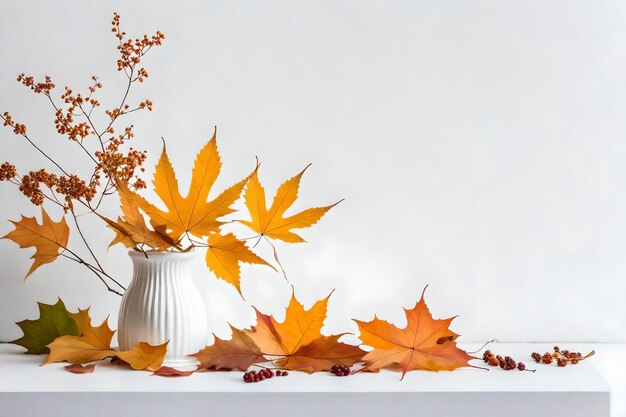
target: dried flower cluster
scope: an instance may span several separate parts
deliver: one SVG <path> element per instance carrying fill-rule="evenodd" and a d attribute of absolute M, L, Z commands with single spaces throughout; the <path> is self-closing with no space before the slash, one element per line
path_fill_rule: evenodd
<path fill-rule="evenodd" d="M 93 264 L 66 248 L 67 257 L 85 265 L 102 280 L 110 291 L 117 292 L 109 283 L 125 289 L 105 272 L 96 258 L 81 230 L 75 208 L 79 206 L 103 218 L 97 211 L 103 198 L 115 193 L 120 183 L 128 184 L 136 189 L 145 188 L 146 182 L 137 176 L 144 170 L 142 166 L 146 159 L 146 153 L 127 146 L 134 136 L 132 124 L 122 127 L 117 135 L 115 124 L 124 116 L 138 110 L 153 110 L 153 101 L 146 99 L 133 106 L 127 103 L 131 88 L 137 82 L 142 82 L 149 76 L 145 68 L 139 66 L 143 58 L 152 47 L 161 45 L 165 37 L 159 30 L 152 36 L 144 35 L 136 39 L 126 39 L 126 33 L 120 29 L 120 15 L 115 12 L 112 22 L 112 31 L 117 39 L 119 56 L 117 63 L 118 70 L 125 73 L 127 84 L 118 105 L 103 112 L 108 116 L 105 125 L 98 128 L 94 116 L 97 109 L 101 107 L 101 101 L 96 97 L 103 86 L 96 75 L 92 76 L 90 84 L 84 93 L 66 86 L 60 94 L 55 95 L 56 86 L 51 76 L 45 76 L 43 81 L 37 81 L 33 76 L 23 73 L 18 75 L 17 81 L 35 93 L 45 96 L 54 110 L 54 127 L 58 134 L 76 144 L 80 151 L 93 165 L 93 170 L 88 177 L 83 178 L 57 162 L 54 155 L 40 147 L 37 140 L 27 133 L 27 126 L 16 121 L 9 112 L 0 113 L 4 125 L 20 136 L 49 162 L 52 166 L 20 174 L 13 163 L 5 162 L 0 166 L 0 181 L 12 182 L 35 206 L 41 206 L 45 201 L 61 207 L 65 213 L 71 214 L 84 244 L 93 258 Z"/>

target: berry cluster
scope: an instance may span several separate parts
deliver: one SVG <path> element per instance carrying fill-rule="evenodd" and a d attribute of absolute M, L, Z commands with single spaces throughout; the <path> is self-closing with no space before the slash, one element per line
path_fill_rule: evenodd
<path fill-rule="evenodd" d="M 336 376 L 346 376 L 350 375 L 351 371 L 350 367 L 341 365 L 333 365 L 330 370 L 330 372 Z"/>
<path fill-rule="evenodd" d="M 488 365 L 493 367 L 498 366 L 504 370 L 512 370 L 517 369 L 520 371 L 526 371 L 535 372 L 535 370 L 530 370 L 526 369 L 526 365 L 522 362 L 517 363 L 512 357 L 508 356 L 503 357 L 499 355 L 494 355 L 490 350 L 486 350 L 483 355 L 483 359 Z"/>
<path fill-rule="evenodd" d="M 275 374 L 271 369 L 261 369 L 259 372 L 251 371 L 244 373 L 243 378 L 244 382 L 248 383 L 255 382 L 259 382 L 264 380 L 273 378 L 275 376 L 287 376 L 289 372 L 285 371 L 277 370 Z"/>
<path fill-rule="evenodd" d="M 558 366 L 563 367 L 567 365 L 569 361 L 574 365 L 580 363 L 578 362 L 582 360 L 594 353 L 592 353 L 584 358 L 581 353 L 567 350 L 561 350 L 558 346 L 554 346 L 552 353 L 546 352 L 542 355 L 536 352 L 532 352 L 531 356 L 537 363 L 541 362 L 545 364 L 551 364 L 554 360 Z"/>

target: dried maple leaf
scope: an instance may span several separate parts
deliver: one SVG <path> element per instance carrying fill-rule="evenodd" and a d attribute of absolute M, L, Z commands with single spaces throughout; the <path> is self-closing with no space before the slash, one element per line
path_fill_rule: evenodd
<path fill-rule="evenodd" d="M 18 244 L 20 248 L 35 247 L 37 252 L 31 257 L 34 261 L 26 276 L 27 279 L 39 266 L 52 262 L 57 259 L 60 253 L 67 245 L 69 237 L 69 228 L 63 216 L 59 222 L 53 222 L 42 206 L 42 224 L 40 225 L 35 217 L 30 218 L 23 216 L 20 221 L 11 221 L 16 228 L 3 237 L 11 240 Z"/>
<path fill-rule="evenodd" d="M 212 201 L 207 201 L 211 189 L 221 170 L 221 163 L 216 144 L 216 133 L 197 155 L 192 172 L 192 178 L 187 196 L 183 197 L 180 193 L 177 179 L 173 168 L 167 154 L 165 145 L 155 171 L 153 182 L 155 191 L 167 208 L 166 212 L 149 203 L 141 197 L 133 193 L 132 198 L 133 203 L 143 210 L 152 220 L 155 224 L 167 226 L 173 239 L 177 241 L 187 232 L 199 237 L 218 232 L 220 227 L 224 222 L 217 219 L 236 211 L 230 207 L 239 198 L 248 178 L 241 181 L 228 188 Z"/>
<path fill-rule="evenodd" d="M 216 370 L 225 369 L 236 369 L 244 371 L 254 364 L 266 361 L 260 349 L 254 342 L 246 332 L 235 328 L 231 326 L 232 336 L 230 340 L 225 340 L 215 337 L 214 345 L 208 346 L 192 356 L 197 358 L 200 362 L 198 369 L 212 369 Z"/>
<path fill-rule="evenodd" d="M 293 294 L 286 311 L 285 321 L 278 323 L 273 317 L 257 312 L 257 324 L 253 328 L 253 332 L 249 332 L 250 337 L 265 355 L 276 357 L 276 365 L 281 368 L 311 372 L 327 370 L 334 364 L 346 365 L 350 366 L 360 361 L 364 353 L 358 346 L 347 345 L 337 340 L 343 335 L 323 336 L 320 331 L 326 316 L 328 299 L 330 295 L 324 299 L 317 302 L 307 311 L 302 307 Z"/>
<path fill-rule="evenodd" d="M 178 247 L 177 243 L 167 232 L 165 224 L 161 226 L 152 224 L 153 230 L 148 227 L 143 216 L 139 210 L 138 206 L 133 203 L 133 195 L 125 183 L 119 183 L 117 187 L 118 194 L 120 198 L 120 205 L 123 215 L 115 222 L 101 216 L 116 234 L 114 240 L 110 243 L 109 247 L 118 243 L 122 243 L 125 247 L 130 248 L 137 247 L 145 244 L 160 251 L 164 251 L 172 247 Z"/>
<path fill-rule="evenodd" d="M 276 362 L 277 366 L 285 369 L 300 370 L 310 373 L 330 370 L 333 365 L 351 366 L 361 361 L 365 352 L 358 346 L 346 344 L 338 341 L 342 334 L 338 335 L 326 336 L 321 336 L 297 350 L 292 354 L 280 359 Z"/>
<path fill-rule="evenodd" d="M 36 320 L 26 320 L 16 323 L 22 330 L 24 334 L 21 338 L 13 341 L 12 343 L 25 347 L 27 354 L 43 354 L 50 353 L 47 345 L 54 341 L 57 337 L 65 335 L 79 335 L 80 332 L 75 321 L 67 310 L 62 300 L 58 299 L 57 303 L 53 305 L 38 303 L 40 317 Z"/>
<path fill-rule="evenodd" d="M 253 173 L 249 179 L 245 194 L 245 203 L 251 217 L 251 221 L 240 220 L 241 223 L 247 226 L 259 235 L 292 243 L 304 242 L 303 238 L 291 231 L 295 229 L 307 228 L 317 223 L 326 212 L 340 202 L 324 207 L 311 208 L 284 218 L 285 211 L 293 205 L 298 196 L 299 184 L 302 177 L 308 166 L 297 175 L 286 181 L 279 187 L 273 200 L 271 207 L 267 210 L 265 192 L 258 179 L 258 169 Z"/>
<path fill-rule="evenodd" d="M 84 374 L 93 373 L 95 370 L 96 365 L 95 363 L 87 365 L 75 364 L 68 365 L 63 368 L 67 370 L 67 371 L 76 374 Z"/>
<path fill-rule="evenodd" d="M 110 346 L 114 331 L 109 328 L 108 323 L 108 316 L 99 327 L 93 327 L 89 318 L 88 310 L 80 310 L 74 315 L 79 319 L 81 336 L 62 336 L 57 338 L 47 346 L 51 351 L 45 362 L 45 364 L 64 361 L 76 364 L 82 364 L 103 359 L 116 353 Z"/>
<path fill-rule="evenodd" d="M 168 342 L 154 346 L 144 342 L 140 342 L 128 351 L 115 352 L 116 356 L 128 364 L 135 370 L 148 370 L 154 372 L 160 368 L 166 353 Z"/>
<path fill-rule="evenodd" d="M 360 338 L 364 344 L 374 348 L 363 357 L 365 364 L 363 370 L 376 372 L 385 367 L 393 368 L 398 367 L 402 370 L 402 379 L 406 373 L 411 370 L 450 371 L 461 367 L 470 366 L 468 361 L 474 358 L 456 346 L 456 339 L 459 335 L 448 329 L 454 317 L 446 319 L 433 319 L 424 300 L 425 287 L 420 300 L 412 310 L 404 309 L 407 320 L 407 326 L 402 329 L 376 317 L 370 322 L 364 322 L 356 320 L 361 333 Z"/>
<path fill-rule="evenodd" d="M 178 377 L 182 376 L 183 377 L 189 376 L 196 372 L 194 371 L 196 370 L 186 371 L 181 371 L 177 369 L 170 367 L 166 366 L 162 366 L 153 373 L 153 375 L 159 376 L 170 377 Z"/>
<path fill-rule="evenodd" d="M 208 248 L 206 254 L 206 262 L 210 269 L 214 272 L 217 277 L 222 279 L 236 287 L 241 294 L 240 281 L 240 271 L 239 262 L 267 265 L 274 269 L 274 267 L 258 256 L 249 249 L 244 242 L 236 238 L 234 234 L 230 233 L 223 235 L 215 233 L 208 236 Z"/>

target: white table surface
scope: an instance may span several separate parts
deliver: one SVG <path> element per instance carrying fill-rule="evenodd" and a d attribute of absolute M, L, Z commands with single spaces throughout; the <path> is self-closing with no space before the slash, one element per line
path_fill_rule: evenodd
<path fill-rule="evenodd" d="M 373 415 L 388 410 L 393 415 L 404 413 L 409 409 L 419 413 L 412 415 L 465 416 L 537 416 L 542 415 L 565 416 L 582 415 L 608 417 L 608 385 L 592 364 L 600 355 L 574 366 L 561 367 L 536 364 L 529 358 L 530 352 L 551 350 L 551 344 L 494 344 L 489 347 L 497 354 L 513 356 L 517 360 L 523 360 L 529 368 L 537 368 L 537 372 L 504 371 L 496 367 L 488 371 L 466 368 L 451 372 L 409 372 L 401 382 L 399 373 L 384 370 L 378 374 L 363 373 L 341 378 L 325 373 L 310 375 L 291 371 L 289 376 L 251 384 L 241 382 L 242 372 L 210 372 L 194 374 L 190 377 L 168 378 L 153 376 L 148 372 L 132 371 L 102 361 L 93 374 L 77 375 L 65 371 L 62 364 L 39 366 L 44 357 L 23 354 L 19 346 L 2 344 L 0 351 L 0 415 L 30 417 L 29 410 L 47 411 L 46 417 L 84 415 L 84 406 L 89 406 L 90 416 L 151 415 L 176 415 L 176 410 L 192 415 L 206 415 L 207 407 L 227 413 L 218 415 L 245 415 L 258 407 L 272 407 L 274 416 L 293 415 L 293 407 L 303 404 L 314 413 L 329 407 L 344 407 L 343 415 Z M 587 346 L 563 344 L 564 347 L 584 348 Z M 483 361 L 474 361 L 474 365 L 483 366 Z M 111 415 L 111 404 L 117 413 Z M 7 408 L 14 414 L 3 414 Z M 280 409 L 291 410 L 281 415 Z M 494 414 L 484 414 L 492 409 Z M 474 345 L 465 345 L 468 350 Z"/>

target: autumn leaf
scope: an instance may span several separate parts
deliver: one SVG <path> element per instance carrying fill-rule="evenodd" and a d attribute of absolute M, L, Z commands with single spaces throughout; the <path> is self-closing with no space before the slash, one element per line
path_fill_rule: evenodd
<path fill-rule="evenodd" d="M 196 372 L 194 371 L 196 370 L 187 371 L 183 371 L 170 367 L 166 366 L 162 366 L 153 373 L 153 375 L 157 376 L 172 377 L 186 377 L 191 375 Z"/>
<path fill-rule="evenodd" d="M 116 223 L 102 216 L 101 217 L 116 234 L 114 240 L 110 243 L 109 247 L 118 243 L 122 243 L 125 247 L 130 248 L 137 247 L 145 244 L 152 248 L 163 252 L 169 248 L 178 246 L 177 242 L 167 233 L 167 226 L 152 224 L 152 230 L 148 227 L 143 216 L 133 201 L 133 194 L 124 183 L 119 183 L 117 187 L 118 194 L 120 198 L 120 206 L 122 211 L 123 217 L 118 218 Z"/>
<path fill-rule="evenodd" d="M 299 370 L 311 373 L 319 371 L 329 370 L 334 364 L 338 364 L 350 366 L 360 361 L 364 353 L 359 347 L 346 344 L 337 340 L 343 335 L 327 336 L 322 335 L 321 331 L 326 315 L 329 296 L 317 302 L 308 311 L 302 307 L 293 294 L 286 311 L 285 321 L 279 323 L 271 316 L 265 315 L 257 311 L 257 323 L 249 333 L 250 337 L 263 353 L 264 355 L 276 358 L 275 362 L 278 367 L 294 370 Z"/>
<path fill-rule="evenodd" d="M 153 183 L 157 194 L 166 207 L 166 211 L 161 210 L 133 192 L 132 199 L 133 203 L 145 212 L 152 220 L 156 224 L 167 226 L 173 239 L 177 241 L 187 232 L 199 237 L 207 236 L 218 231 L 223 222 L 217 219 L 236 211 L 230 207 L 239 198 L 248 178 L 241 181 L 228 188 L 211 201 L 207 201 L 211 190 L 220 172 L 222 165 L 216 143 L 216 133 L 197 155 L 192 172 L 192 177 L 188 193 L 184 198 L 180 193 L 177 178 L 164 146 L 162 154 L 156 167 Z"/>
<path fill-rule="evenodd" d="M 259 235 L 292 243 L 304 242 L 304 238 L 291 231 L 295 229 L 300 229 L 309 227 L 317 223 L 326 212 L 339 203 L 323 207 L 311 208 L 284 218 L 286 210 L 291 207 L 297 198 L 301 178 L 308 166 L 297 175 L 286 181 L 279 187 L 270 208 L 266 209 L 266 198 L 264 189 L 259 182 L 257 169 L 250 177 L 245 194 L 245 203 L 251 217 L 251 221 L 242 220 L 238 221 L 247 226 Z"/>
<path fill-rule="evenodd" d="M 88 316 L 88 310 L 81 310 L 74 316 L 78 317 L 81 328 L 81 336 L 63 336 L 56 338 L 53 342 L 48 345 L 50 353 L 44 364 L 64 361 L 76 364 L 81 364 L 101 360 L 116 353 L 110 346 L 114 331 L 109 328 L 108 323 L 108 316 L 99 327 L 93 327 Z"/>
<path fill-rule="evenodd" d="M 214 345 L 208 346 L 192 356 L 197 358 L 200 362 L 198 369 L 212 369 L 216 370 L 225 369 L 236 369 L 244 371 L 254 364 L 267 361 L 266 360 L 258 347 L 246 332 L 235 328 L 231 326 L 232 336 L 230 340 L 225 340 L 215 337 Z"/>
<path fill-rule="evenodd" d="M 165 356 L 168 342 L 154 346 L 144 342 L 140 342 L 128 351 L 116 352 L 115 353 L 118 358 L 130 365 L 130 367 L 136 370 L 144 370 L 155 371 L 162 367 L 161 366 Z"/>
<path fill-rule="evenodd" d="M 326 316 L 328 302 L 330 295 L 322 300 L 317 301 L 309 310 L 305 310 L 303 305 L 295 298 L 293 293 L 286 311 L 285 320 L 280 324 L 271 316 L 263 314 L 257 311 L 257 325 L 253 327 L 254 332 L 250 334 L 251 338 L 266 355 L 291 355 L 301 347 L 310 343 L 321 336 L 321 329 Z"/>
<path fill-rule="evenodd" d="M 60 253 L 67 245 L 69 237 L 69 228 L 63 216 L 59 222 L 52 221 L 47 212 L 42 208 L 42 224 L 40 225 L 35 217 L 30 218 L 23 216 L 20 221 L 11 221 L 16 228 L 3 237 L 11 240 L 18 244 L 20 248 L 35 247 L 37 252 L 30 258 L 34 260 L 25 278 L 27 278 L 38 268 L 42 265 L 52 262 L 57 259 Z"/>
<path fill-rule="evenodd" d="M 79 329 L 75 321 L 67 310 L 62 300 L 58 299 L 57 303 L 53 305 L 38 303 L 40 317 L 36 320 L 26 320 L 16 323 L 22 330 L 24 334 L 22 337 L 12 342 L 27 349 L 26 354 L 43 354 L 50 353 L 47 345 L 54 341 L 57 337 L 67 335 L 80 335 Z"/>
<path fill-rule="evenodd" d="M 206 255 L 206 262 L 210 269 L 214 272 L 217 277 L 222 279 L 236 287 L 241 294 L 240 281 L 240 269 L 239 262 L 249 263 L 260 264 L 269 266 L 273 269 L 276 269 L 250 250 L 243 241 L 236 238 L 234 234 L 230 233 L 223 235 L 215 233 L 208 236 L 208 247 Z"/>
<path fill-rule="evenodd" d="M 84 365 L 78 364 L 74 364 L 68 365 L 63 368 L 67 370 L 67 371 L 76 374 L 84 374 L 93 373 L 95 370 L 96 364 L 94 363 L 92 364 Z"/>
<path fill-rule="evenodd" d="M 351 366 L 360 361 L 365 353 L 359 346 L 351 345 L 337 341 L 342 335 L 334 335 L 332 336 L 321 336 L 287 356 L 276 361 L 276 365 L 281 368 L 304 371 L 310 373 L 330 370 L 333 365 Z"/>
<path fill-rule="evenodd" d="M 440 371 L 450 371 L 461 367 L 470 366 L 468 360 L 476 359 L 457 347 L 456 340 L 459 335 L 448 329 L 454 317 L 446 319 L 433 319 L 424 299 L 425 288 L 420 300 L 412 310 L 404 309 L 407 320 L 407 326 L 401 329 L 383 320 L 376 318 L 370 322 L 364 322 L 356 320 L 361 333 L 360 338 L 364 344 L 374 348 L 363 357 L 365 364 L 363 370 L 376 372 L 383 368 L 390 368 L 399 367 L 402 372 L 402 379 L 408 371 L 417 370 Z"/>

